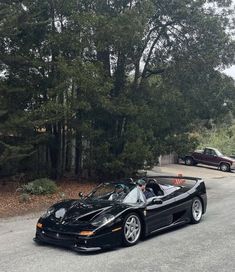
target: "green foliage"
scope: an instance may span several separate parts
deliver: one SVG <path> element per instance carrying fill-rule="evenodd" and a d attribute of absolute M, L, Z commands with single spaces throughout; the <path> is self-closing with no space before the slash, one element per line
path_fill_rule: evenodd
<path fill-rule="evenodd" d="M 216 148 L 226 155 L 235 155 L 235 125 L 229 126 L 230 127 L 226 126 L 221 125 L 223 126 L 215 126 L 211 129 L 203 129 L 199 135 L 199 139 L 200 143 L 199 148 L 203 148 L 208 146 Z"/>
<path fill-rule="evenodd" d="M 22 172 L 26 169 L 24 168 L 29 169 L 30 161 L 35 152 L 33 149 L 32 145 L 28 144 L 29 145 L 23 144 L 19 140 L 19 139 L 13 137 L 9 137 L 9 143 L 7 144 L 2 141 L 0 141 L 0 170 L 1 168 L 4 170 L 0 171 L 0 176 L 9 175 L 13 175 L 18 172 Z"/>
<path fill-rule="evenodd" d="M 62 192 L 59 193 L 60 198 L 64 200 L 65 199 L 67 198 L 66 193 Z"/>
<path fill-rule="evenodd" d="M 51 179 L 41 178 L 43 179 L 38 179 L 28 183 L 22 186 L 22 189 L 23 193 L 37 195 L 41 195 L 52 194 L 56 192 L 57 191 L 57 187 L 54 181 L 50 180 Z"/>
<path fill-rule="evenodd" d="M 24 193 L 20 194 L 19 198 L 19 202 L 21 203 L 30 202 L 30 195 L 27 193 Z"/>
<path fill-rule="evenodd" d="M 210 1 L 214 5 L 205 5 L 206 1 L 171 0 L 119 1 L 76 0 L 64 1 L 27 0 L 23 1 L 4 1 L 1 5 L 0 28 L 0 165 L 1 173 L 26 172 L 34 171 L 37 177 L 42 173 L 59 179 L 66 171 L 79 177 L 85 172 L 107 177 L 115 177 L 129 175 L 145 165 L 150 166 L 157 162 L 158 155 L 173 151 L 183 153 L 195 146 L 197 142 L 189 136 L 196 123 L 223 120 L 224 116 L 234 111 L 235 98 L 234 81 L 218 72 L 218 68 L 231 64 L 234 58 L 235 44 L 228 33 L 231 26 L 229 21 L 230 1 Z M 220 6 L 220 13 L 215 7 Z"/>

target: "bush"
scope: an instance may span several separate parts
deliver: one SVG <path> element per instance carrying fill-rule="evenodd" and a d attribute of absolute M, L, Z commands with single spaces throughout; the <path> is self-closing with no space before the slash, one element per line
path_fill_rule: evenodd
<path fill-rule="evenodd" d="M 29 202 L 30 201 L 30 197 L 29 194 L 25 193 L 22 193 L 19 197 L 19 202 L 22 203 Z"/>
<path fill-rule="evenodd" d="M 203 148 L 207 146 L 210 146 L 218 149 L 223 153 L 227 155 L 230 155 L 235 154 L 235 125 L 229 126 L 223 125 L 217 126 L 219 125 L 215 126 L 211 129 L 206 130 L 206 129 L 202 130 L 200 137 L 200 146 L 197 148 Z"/>
<path fill-rule="evenodd" d="M 57 188 L 57 187 L 54 181 L 51 180 L 46 178 L 41 178 L 43 179 L 37 179 L 22 186 L 22 190 L 24 194 L 25 193 L 36 195 L 41 195 L 52 194 L 56 192 Z"/>
<path fill-rule="evenodd" d="M 68 198 L 66 196 L 66 193 L 62 192 L 59 193 L 60 198 L 64 200 L 64 199 Z"/>

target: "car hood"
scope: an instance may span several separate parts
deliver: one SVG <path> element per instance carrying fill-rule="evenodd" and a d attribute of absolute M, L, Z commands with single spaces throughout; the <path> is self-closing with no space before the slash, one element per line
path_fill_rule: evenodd
<path fill-rule="evenodd" d="M 91 200 L 71 200 L 67 201 L 64 201 L 54 205 L 55 211 L 50 217 L 51 220 L 55 221 L 64 225 L 86 225 L 90 223 L 94 218 L 100 215 L 105 213 L 109 213 L 115 216 L 116 215 L 125 210 L 129 207 L 129 205 L 115 202 L 111 201 Z"/>
<path fill-rule="evenodd" d="M 235 162 L 235 159 L 232 158 L 227 156 L 223 156 L 220 158 L 227 160 L 232 161 L 230 162 Z"/>

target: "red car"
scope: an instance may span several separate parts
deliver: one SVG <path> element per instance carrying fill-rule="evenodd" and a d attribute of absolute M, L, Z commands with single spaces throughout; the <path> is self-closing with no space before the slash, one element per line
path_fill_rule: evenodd
<path fill-rule="evenodd" d="M 207 147 L 203 150 L 197 150 L 190 155 L 186 155 L 183 159 L 186 165 L 195 165 L 199 163 L 202 164 L 218 167 L 221 171 L 226 172 L 228 172 L 235 169 L 235 159 L 230 157 L 225 156 L 218 150 L 214 148 L 211 148 Z"/>

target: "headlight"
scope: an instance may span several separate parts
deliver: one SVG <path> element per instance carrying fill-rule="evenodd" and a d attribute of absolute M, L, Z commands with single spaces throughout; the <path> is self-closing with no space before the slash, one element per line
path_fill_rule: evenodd
<path fill-rule="evenodd" d="M 53 212 L 54 214 L 55 208 L 54 207 L 50 207 L 46 212 L 46 213 L 43 214 L 42 217 L 43 218 L 49 217 Z"/>
<path fill-rule="evenodd" d="M 109 223 L 113 220 L 114 220 L 115 217 L 113 215 L 109 214 L 102 214 L 104 215 L 100 215 L 95 218 L 95 219 L 90 223 L 94 226 L 98 227 Z"/>

